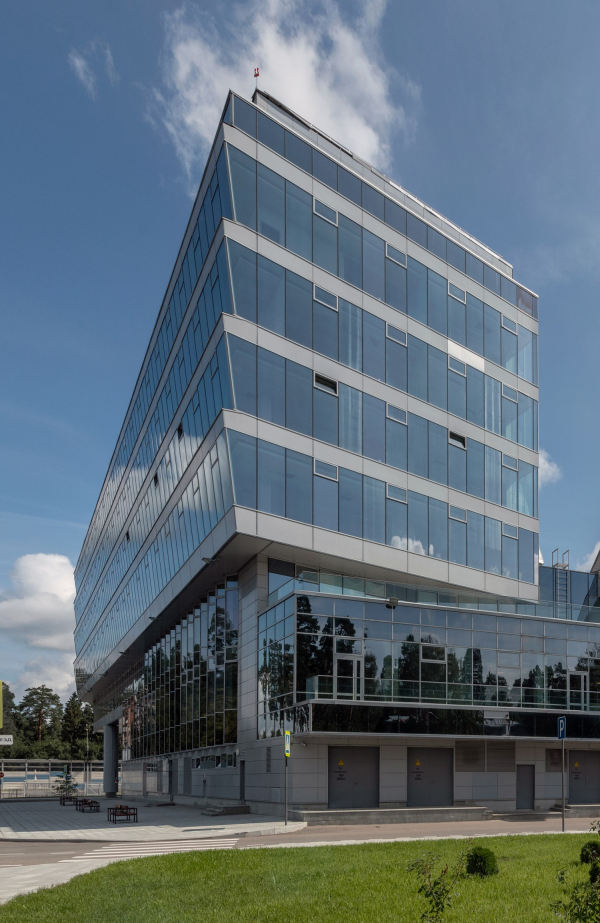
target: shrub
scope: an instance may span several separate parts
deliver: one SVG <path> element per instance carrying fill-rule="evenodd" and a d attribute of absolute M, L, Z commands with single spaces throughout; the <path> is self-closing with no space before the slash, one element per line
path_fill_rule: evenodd
<path fill-rule="evenodd" d="M 476 875 L 483 877 L 494 875 L 499 872 L 497 861 L 494 852 L 488 848 L 480 846 L 474 846 L 469 851 L 467 858 L 467 873 L 471 875 Z"/>
<path fill-rule="evenodd" d="M 592 840 L 587 842 L 582 846 L 580 854 L 580 861 L 583 863 L 593 863 L 600 860 L 600 839 Z"/>
<path fill-rule="evenodd" d="M 595 884 L 600 883 L 600 862 L 594 860 L 590 867 L 589 873 L 590 883 Z"/>
<path fill-rule="evenodd" d="M 440 870 L 435 868 L 440 857 L 432 853 L 425 854 L 408 865 L 408 871 L 415 871 L 421 881 L 418 891 L 428 903 L 428 908 L 421 915 L 421 923 L 440 923 L 443 918 L 445 911 L 452 903 L 453 898 L 458 895 L 456 884 L 464 877 L 467 854 L 466 849 L 459 856 L 455 865 L 451 867 L 446 863 Z"/>

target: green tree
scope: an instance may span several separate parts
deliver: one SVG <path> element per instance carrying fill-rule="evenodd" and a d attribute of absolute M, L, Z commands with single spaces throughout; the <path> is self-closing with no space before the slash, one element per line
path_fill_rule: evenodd
<path fill-rule="evenodd" d="M 61 725 L 61 739 L 68 749 L 69 756 L 73 759 L 77 759 L 81 758 L 80 751 L 81 740 L 86 738 L 86 726 L 80 701 L 77 696 L 76 692 L 73 692 L 65 707 Z"/>
<path fill-rule="evenodd" d="M 2 682 L 3 704 L 3 716 L 2 733 L 7 735 L 12 733 L 14 740 L 13 746 L 0 747 L 0 758 L 11 758 L 19 748 L 22 742 L 22 722 L 20 713 L 18 708 L 15 704 L 15 698 L 7 683 Z"/>
<path fill-rule="evenodd" d="M 41 744 L 44 738 L 60 738 L 60 730 L 63 713 L 63 707 L 58 695 L 45 685 L 27 688 L 19 707 L 24 720 L 24 734 L 27 739 Z"/>

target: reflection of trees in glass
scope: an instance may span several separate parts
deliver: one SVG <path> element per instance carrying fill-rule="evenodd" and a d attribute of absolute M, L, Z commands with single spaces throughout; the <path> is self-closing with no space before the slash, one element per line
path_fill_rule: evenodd
<path fill-rule="evenodd" d="M 419 644 L 406 641 L 401 644 L 400 649 L 400 653 L 397 659 L 394 679 L 399 680 L 419 680 Z"/>
<path fill-rule="evenodd" d="M 314 676 L 333 676 L 333 637 L 329 635 L 319 635 L 313 634 L 309 635 L 297 634 L 296 639 L 297 674 L 297 690 L 304 692 L 306 688 L 306 680 Z"/>
<path fill-rule="evenodd" d="M 343 636 L 352 638 L 356 637 L 356 629 L 353 621 L 348 618 L 343 618 L 339 619 L 336 619 L 335 632 L 336 636 Z"/>

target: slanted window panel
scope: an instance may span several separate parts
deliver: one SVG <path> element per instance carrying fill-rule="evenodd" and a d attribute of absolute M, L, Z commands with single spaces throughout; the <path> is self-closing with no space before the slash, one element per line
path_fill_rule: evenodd
<path fill-rule="evenodd" d="M 313 174 L 316 179 L 333 189 L 337 191 L 337 166 L 334 162 L 317 150 L 313 150 Z"/>
<path fill-rule="evenodd" d="M 467 250 L 466 255 L 466 275 L 468 276 L 478 283 L 483 284 L 483 262 L 471 254 Z"/>
<path fill-rule="evenodd" d="M 361 180 L 339 165 L 338 170 L 338 189 L 339 193 L 361 207 L 362 197 Z"/>
<path fill-rule="evenodd" d="M 233 146 L 228 145 L 229 160 L 234 212 L 235 220 L 248 227 L 256 230 L 256 161 Z"/>
<path fill-rule="evenodd" d="M 362 185 L 362 207 L 375 217 L 382 221 L 384 220 L 385 210 L 385 197 L 375 189 L 369 185 L 363 182 Z"/>
<path fill-rule="evenodd" d="M 256 138 L 256 122 L 257 110 L 252 106 L 247 103 L 236 96 L 234 99 L 234 125 L 252 137 Z"/>
<path fill-rule="evenodd" d="M 447 240 L 447 260 L 449 264 L 453 266 L 461 272 L 465 274 L 465 251 L 451 240 Z"/>
<path fill-rule="evenodd" d="M 384 219 L 386 224 L 398 231 L 400 233 L 406 236 L 406 218 L 407 214 L 405 210 L 394 202 L 387 198 L 385 200 L 385 214 Z"/>
<path fill-rule="evenodd" d="M 501 277 L 499 273 L 486 264 L 484 264 L 484 286 L 491 291 L 498 295 L 501 295 Z"/>

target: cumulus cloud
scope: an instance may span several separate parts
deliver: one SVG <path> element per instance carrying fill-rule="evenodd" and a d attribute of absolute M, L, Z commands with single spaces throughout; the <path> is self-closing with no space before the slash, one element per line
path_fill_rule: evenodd
<path fill-rule="evenodd" d="M 260 86 L 341 143 L 381 168 L 388 168 L 391 160 L 391 145 L 396 134 L 411 142 L 414 136 L 421 93 L 419 85 L 384 62 L 379 41 L 387 0 L 365 0 L 355 20 L 333 0 L 316 5 L 310 0 L 266 0 L 261 4 L 227 5 L 227 15 L 219 23 L 188 4 L 165 16 L 166 39 L 162 59 L 164 87 L 153 91 L 152 122 L 160 120 L 168 132 L 191 185 L 197 184 L 229 88 L 248 98 L 253 90 L 253 68 L 260 66 Z"/>
<path fill-rule="evenodd" d="M 52 656 L 41 656 L 25 662 L 22 670 L 10 686 L 17 699 L 21 699 L 26 688 L 44 684 L 56 692 L 64 702 L 75 689 L 72 654 L 61 654 Z"/>
<path fill-rule="evenodd" d="M 576 568 L 578 570 L 586 572 L 589 572 L 595 561 L 597 556 L 600 551 L 600 540 L 595 545 L 593 549 L 582 561 L 577 563 Z"/>
<path fill-rule="evenodd" d="M 66 556 L 51 554 L 30 554 L 18 558 L 11 573 L 12 589 L 0 594 L 0 635 L 33 648 L 50 650 L 73 656 L 74 602 L 75 590 L 72 564 Z"/>
<path fill-rule="evenodd" d="M 115 66 L 112 51 L 108 44 L 99 39 L 93 39 L 82 52 L 72 48 L 67 58 L 70 66 L 92 99 L 97 99 L 97 78 L 96 67 L 103 66 L 109 82 L 112 86 L 116 86 L 120 78 Z"/>
<path fill-rule="evenodd" d="M 544 449 L 540 449 L 539 456 L 539 488 L 541 488 L 558 481 L 562 476 L 562 472 L 558 464 L 551 459 L 549 455 Z"/>

